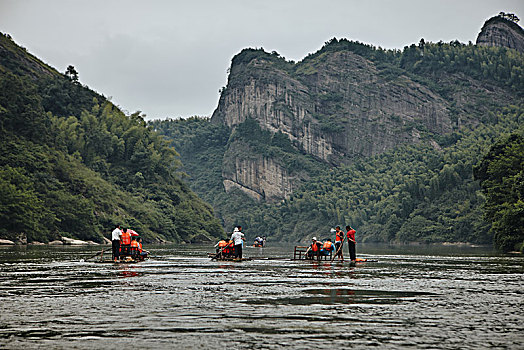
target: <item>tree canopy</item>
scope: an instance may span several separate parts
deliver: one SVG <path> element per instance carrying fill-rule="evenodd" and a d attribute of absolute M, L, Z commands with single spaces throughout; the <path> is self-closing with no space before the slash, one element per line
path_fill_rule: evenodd
<path fill-rule="evenodd" d="M 474 170 L 475 178 L 480 181 L 481 186 L 486 196 L 485 209 L 485 217 L 490 224 L 495 246 L 504 251 L 517 250 L 524 251 L 524 136 L 517 134 L 512 134 L 497 141 L 489 150 L 482 159 L 480 163 Z"/>
<path fill-rule="evenodd" d="M 68 68 L 65 76 L 56 72 L 34 58 L 21 49 L 6 36 L 1 35 L 0 45 L 8 54 L 0 56 L 0 237 L 12 239 L 21 233 L 27 234 L 28 241 L 46 242 L 65 236 L 101 242 L 103 234 L 107 237 L 115 224 L 133 228 L 143 236 L 145 241 L 159 241 L 192 242 L 212 239 L 223 235 L 223 230 L 211 207 L 200 199 L 181 178 L 178 154 L 160 135 L 147 125 L 140 112 L 127 115 L 105 98 L 78 83 L 78 74 L 72 65 Z"/>

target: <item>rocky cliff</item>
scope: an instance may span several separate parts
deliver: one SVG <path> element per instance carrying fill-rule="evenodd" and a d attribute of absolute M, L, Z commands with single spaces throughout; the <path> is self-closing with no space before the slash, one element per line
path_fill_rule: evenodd
<path fill-rule="evenodd" d="M 273 158 L 258 154 L 257 150 L 250 149 L 250 146 L 241 142 L 237 142 L 230 146 L 224 157 L 223 178 L 224 187 L 227 193 L 233 189 L 239 189 L 249 196 L 259 201 L 263 200 L 272 201 L 279 200 L 289 196 L 297 185 L 298 176 L 290 174 L 287 169 L 281 166 L 278 161 Z"/>
<path fill-rule="evenodd" d="M 335 52 L 317 59 L 307 60 L 295 69 L 296 73 L 291 73 L 264 53 L 248 61 L 245 56 L 253 52 L 247 51 L 234 58 L 228 85 L 221 96 L 219 104 L 211 119 L 233 128 L 249 118 L 255 119 L 263 129 L 286 134 L 298 150 L 332 165 L 343 163 L 357 156 L 371 156 L 404 142 L 418 142 L 420 135 L 418 128 L 423 127 L 438 133 L 451 131 L 451 121 L 447 115 L 445 102 L 426 88 L 404 76 L 391 79 L 382 76 L 372 62 L 351 52 Z M 281 199 L 290 194 L 300 178 L 285 172 L 277 159 L 237 160 L 231 170 L 223 173 L 226 190 L 233 187 L 241 188 L 254 198 Z M 259 176 L 247 176 L 254 173 L 249 170 L 255 169 Z M 263 179 L 280 179 L 277 183 Z M 236 143 L 229 148 L 239 147 Z"/>
<path fill-rule="evenodd" d="M 505 47 L 524 52 L 524 30 L 515 22 L 505 17 L 509 15 L 503 14 L 494 17 L 486 21 L 479 34 L 476 41 L 476 45 L 487 46 Z"/>
<path fill-rule="evenodd" d="M 368 156 L 380 153 L 403 142 L 416 142 L 420 136 L 417 128 L 422 127 L 437 133 L 449 132 L 452 124 L 447 114 L 447 105 L 438 95 L 403 75 L 392 78 L 384 76 L 371 61 L 351 52 L 340 51 L 327 54 L 314 59 L 306 60 L 294 68 L 295 73 L 279 68 L 275 62 L 263 54 L 246 63 L 247 52 L 243 52 L 233 60 L 229 82 L 211 119 L 233 128 L 250 117 L 258 121 L 263 129 L 286 134 L 298 149 L 333 165 L 343 163 L 356 156 Z"/>
<path fill-rule="evenodd" d="M 286 135 L 295 151 L 312 157 L 330 167 L 350 163 L 356 158 L 374 156 L 403 144 L 426 142 L 436 146 L 434 140 L 464 127 L 473 127 L 489 117 L 486 100 L 504 106 L 514 96 L 499 88 L 509 81 L 507 77 L 497 77 L 500 81 L 485 79 L 497 72 L 471 56 L 476 47 L 455 42 L 448 44 L 425 44 L 423 40 L 417 45 L 406 47 L 402 53 L 377 49 L 371 46 L 344 40 L 331 39 L 321 50 L 296 63 L 287 61 L 275 52 L 269 54 L 261 49 L 245 49 L 233 58 L 227 85 L 221 92 L 219 103 L 211 118 L 213 123 L 225 125 L 233 130 L 250 119 L 256 121 L 262 130 Z M 255 148 L 250 147 L 252 153 L 246 152 L 246 143 L 230 143 L 224 159 L 223 178 L 226 190 L 237 187 L 257 199 L 282 199 L 287 197 L 304 177 L 288 167 L 285 160 L 273 155 L 261 156 Z M 520 50 L 523 42 L 522 29 L 515 23 L 504 18 L 497 17 L 486 22 L 477 42 L 481 45 L 491 45 L 511 47 Z M 486 71 L 471 77 L 472 70 L 477 74 L 479 65 Z M 521 74 L 515 69 L 514 76 Z M 240 146 L 243 152 L 235 151 Z M 229 157 L 236 157 L 233 162 Z"/>

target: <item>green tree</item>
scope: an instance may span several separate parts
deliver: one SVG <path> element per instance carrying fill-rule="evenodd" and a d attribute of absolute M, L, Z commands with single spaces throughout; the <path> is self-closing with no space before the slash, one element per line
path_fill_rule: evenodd
<path fill-rule="evenodd" d="M 475 178 L 480 181 L 482 189 L 486 195 L 485 215 L 491 224 L 491 229 L 494 235 L 494 243 L 496 248 L 506 251 L 523 248 L 524 238 L 524 138 L 517 134 L 511 134 L 510 136 L 495 143 L 474 170 Z"/>
<path fill-rule="evenodd" d="M 74 67 L 75 66 L 69 65 L 67 68 L 65 73 L 68 78 L 75 84 L 77 84 L 79 83 L 78 79 L 79 81 L 78 73 Z"/>

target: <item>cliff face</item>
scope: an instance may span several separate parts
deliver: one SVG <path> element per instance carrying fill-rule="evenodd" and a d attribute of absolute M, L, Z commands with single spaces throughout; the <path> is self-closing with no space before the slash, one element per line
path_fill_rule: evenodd
<path fill-rule="evenodd" d="M 516 23 L 500 16 L 496 16 L 486 21 L 479 34 L 476 41 L 476 45 L 487 46 L 505 47 L 517 50 L 520 52 L 524 52 L 524 30 Z"/>
<path fill-rule="evenodd" d="M 333 165 L 349 162 L 354 157 L 375 155 L 403 143 L 419 142 L 421 128 L 439 134 L 448 133 L 452 128 L 452 123 L 448 115 L 446 102 L 425 87 L 402 75 L 393 77 L 384 75 L 372 62 L 354 53 L 342 51 L 326 54 L 319 58 L 305 61 L 295 67 L 294 74 L 279 67 L 272 61 L 261 56 L 248 61 L 242 61 L 242 52 L 233 62 L 228 84 L 212 117 L 212 121 L 233 128 L 251 118 L 256 120 L 262 129 L 286 134 L 298 151 L 311 155 L 321 161 Z M 231 161 L 236 148 L 246 146 L 233 143 L 224 157 L 224 184 L 227 191 L 233 188 L 239 188 L 256 199 L 277 200 L 287 197 L 302 177 L 287 172 L 278 160 L 256 156 L 256 149 L 249 161 L 238 157 Z"/>
<path fill-rule="evenodd" d="M 0 73 L 9 72 L 30 77 L 34 79 L 57 76 L 60 74 L 53 68 L 44 63 L 21 47 L 18 46 L 13 40 L 9 34 L 0 33 Z"/>
<path fill-rule="evenodd" d="M 297 148 L 317 158 L 334 165 L 342 163 L 355 156 L 371 156 L 402 143 L 418 140 L 417 124 L 433 132 L 442 133 L 451 131 L 451 123 L 446 112 L 446 102 L 426 88 L 404 76 L 393 79 L 383 77 L 371 62 L 351 52 L 335 52 L 313 62 L 306 62 L 300 66 L 294 76 L 276 67 L 269 61 L 259 58 L 232 67 L 228 86 L 220 98 L 219 104 L 212 117 L 212 121 L 223 123 L 232 128 L 242 123 L 249 117 L 256 119 L 262 128 L 274 132 L 280 131 L 287 135 Z"/>
<path fill-rule="evenodd" d="M 274 159 L 259 155 L 247 145 L 241 142 L 235 142 L 235 144 L 230 146 L 224 157 L 223 170 L 223 183 L 226 193 L 234 189 L 239 189 L 246 194 L 256 200 L 276 201 L 289 196 L 292 192 L 298 179 L 296 176 L 293 176 Z"/>
<path fill-rule="evenodd" d="M 433 43 L 433 50 L 424 50 L 424 43 L 406 49 L 401 56 L 347 41 L 333 39 L 318 52 L 297 63 L 286 61 L 276 53 L 267 53 L 262 50 L 246 49 L 233 58 L 227 85 L 222 91 L 218 105 L 211 118 L 212 123 L 222 124 L 234 130 L 248 120 L 254 120 L 262 130 L 285 135 L 296 152 L 312 157 L 329 167 L 350 163 L 356 158 L 374 156 L 403 144 L 427 142 L 438 148 L 435 139 L 465 126 L 474 126 L 489 117 L 486 100 L 504 106 L 513 98 L 495 84 L 468 75 L 456 68 L 446 70 L 445 66 L 469 61 L 464 57 L 454 56 L 452 48 Z M 244 143 L 230 142 L 223 163 L 223 178 L 226 191 L 237 187 L 257 199 L 278 200 L 286 198 L 306 178 L 307 173 L 294 171 L 286 160 L 273 154 L 262 154 L 256 149 L 247 147 Z M 484 26 L 484 33 L 494 33 L 515 47 L 520 47 L 516 24 L 503 19 Z M 475 48 L 471 45 L 459 51 L 464 55 Z M 515 37 L 502 33 L 501 28 L 514 31 Z M 404 66 L 403 58 L 415 64 Z M 496 40 L 492 34 L 489 40 Z M 448 50 L 446 56 L 442 50 Z"/>

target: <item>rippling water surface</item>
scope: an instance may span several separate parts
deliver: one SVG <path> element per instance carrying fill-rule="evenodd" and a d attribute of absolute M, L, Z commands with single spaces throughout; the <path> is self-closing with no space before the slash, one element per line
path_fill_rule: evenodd
<path fill-rule="evenodd" d="M 54 348 L 106 349 L 138 348 L 267 349 L 362 348 L 366 347 L 387 348 L 473 349 L 486 348 L 524 349 L 524 258 L 520 256 L 497 256 L 483 249 L 389 247 L 362 245 L 358 247 L 360 256 L 376 260 L 351 267 L 346 263 L 291 261 L 293 247 L 244 248 L 245 255 L 256 259 L 242 262 L 213 262 L 205 256 L 212 246 L 148 246 L 154 257 L 149 261 L 128 265 L 102 264 L 84 260 L 101 248 L 71 247 L 0 247 L 0 348 L 16 349 L 49 347 Z"/>

